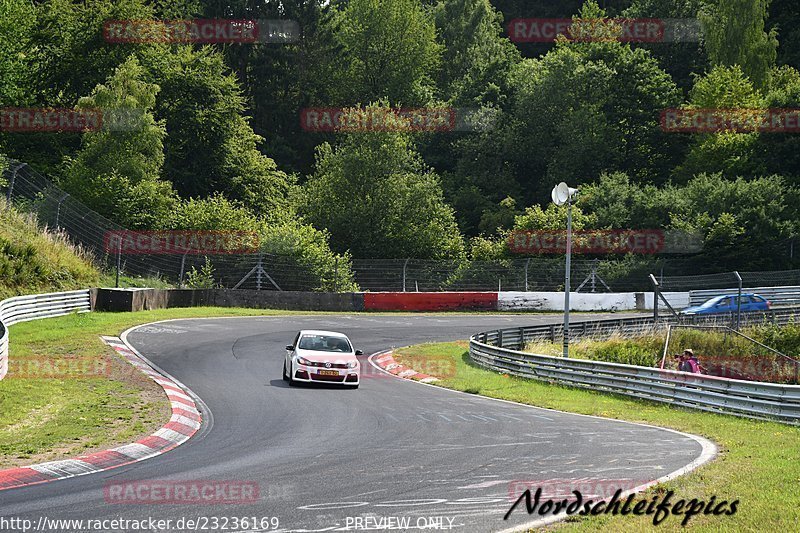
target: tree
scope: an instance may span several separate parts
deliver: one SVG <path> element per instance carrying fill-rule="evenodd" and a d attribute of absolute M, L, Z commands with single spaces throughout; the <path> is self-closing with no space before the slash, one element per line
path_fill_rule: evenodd
<path fill-rule="evenodd" d="M 359 288 L 354 281 L 352 267 L 352 259 L 349 252 L 336 253 L 330 249 L 330 233 L 326 230 L 319 230 L 293 214 L 284 214 L 262 225 L 259 231 L 261 250 L 290 260 L 296 271 L 306 273 L 320 284 L 314 286 L 315 290 L 334 291 L 355 291 Z M 305 291 L 310 287 L 300 287 Z"/>
<path fill-rule="evenodd" d="M 475 105 L 486 103 L 497 105 L 503 104 L 508 92 L 508 75 L 513 64 L 519 62 L 519 53 L 511 42 L 502 36 L 502 15 L 493 8 L 489 0 L 450 0 L 438 2 L 434 7 L 433 14 L 440 41 L 443 45 L 442 66 L 438 76 L 438 86 L 443 100 L 459 105 Z"/>
<path fill-rule="evenodd" d="M 170 229 L 193 230 L 219 230 L 243 232 L 242 238 L 233 240 L 234 245 L 249 249 L 254 246 L 261 253 L 277 256 L 287 271 L 293 272 L 292 279 L 302 279 L 302 273 L 319 283 L 315 287 L 322 290 L 356 290 L 349 254 L 335 254 L 330 249 L 327 232 L 317 230 L 303 221 L 294 212 L 284 212 L 267 219 L 254 215 L 238 202 L 228 200 L 219 193 L 208 198 L 183 200 L 173 211 L 165 226 Z M 231 258 L 227 263 L 240 261 L 245 272 L 252 267 L 254 258 L 246 256 L 241 259 Z M 303 286 L 304 290 L 311 287 Z"/>
<path fill-rule="evenodd" d="M 685 210 L 686 201 L 672 185 L 657 187 L 651 184 L 638 184 L 632 181 L 626 173 L 617 172 L 609 174 L 604 174 L 596 181 L 582 186 L 576 202 L 584 211 L 596 217 L 595 222 L 598 228 L 621 229 L 642 229 L 663 228 L 669 225 L 672 212 Z"/>
<path fill-rule="evenodd" d="M 504 15 L 504 29 L 512 19 L 534 17 L 546 19 L 567 19 L 580 12 L 585 0 L 491 0 L 492 5 Z M 523 57 L 530 58 L 540 57 L 553 49 L 555 42 L 547 43 L 515 43 Z M 610 17 L 615 17 L 620 15 L 624 9 L 630 5 L 631 0 L 599 0 L 599 4 Z"/>
<path fill-rule="evenodd" d="M 769 7 L 768 32 L 777 31 L 780 44 L 777 53 L 777 65 L 800 65 L 800 12 L 797 8 L 796 0 L 771 0 Z"/>
<path fill-rule="evenodd" d="M 503 36 L 502 17 L 487 0 L 438 1 L 433 11 L 440 41 L 444 46 L 442 66 L 437 79 L 440 97 L 462 114 L 476 110 L 490 118 L 487 130 L 421 136 L 419 142 L 420 150 L 425 160 L 440 172 L 447 201 L 456 209 L 459 226 L 464 234 L 475 235 L 480 232 L 494 233 L 498 227 L 511 225 L 514 216 L 499 204 L 507 197 L 518 195 L 518 188 L 505 163 L 501 138 L 493 131 L 504 122 L 504 111 L 511 103 L 510 73 L 520 57 L 514 45 Z"/>
<path fill-rule="evenodd" d="M 193 265 L 187 275 L 187 279 L 186 286 L 191 289 L 210 289 L 215 288 L 214 269 L 209 257 L 204 257 L 204 262 L 198 271 Z"/>
<path fill-rule="evenodd" d="M 703 26 L 707 51 L 712 64 L 722 66 L 739 65 L 756 88 L 762 90 L 769 86 L 770 69 L 774 66 L 778 49 L 777 33 L 774 28 L 766 33 L 765 24 L 768 14 L 767 9 L 771 0 L 718 0 L 713 3 L 707 3 L 701 10 L 699 16 Z"/>
<path fill-rule="evenodd" d="M 649 43 L 637 43 L 637 47 L 645 48 L 658 60 L 661 67 L 672 76 L 678 86 L 688 88 L 692 86 L 694 73 L 704 71 L 709 65 L 709 60 L 703 49 L 703 41 L 698 31 L 697 39 L 688 38 L 684 41 L 676 41 Z M 633 0 L 630 6 L 623 11 L 623 16 L 629 18 L 639 18 L 674 19 L 699 23 L 696 18 L 701 7 L 707 0 Z M 670 34 L 665 33 L 665 39 Z"/>
<path fill-rule="evenodd" d="M 261 150 L 274 158 L 280 168 L 289 173 L 308 174 L 313 167 L 315 146 L 327 137 L 323 134 L 301 131 L 299 116 L 301 109 L 308 107 L 337 105 L 332 92 L 335 88 L 331 80 L 338 76 L 340 67 L 345 64 L 340 57 L 340 50 L 334 39 L 331 20 L 334 10 L 327 0 L 286 0 L 279 2 L 249 2 L 238 0 L 233 2 L 215 3 L 204 2 L 202 18 L 219 18 L 284 19 L 297 21 L 301 32 L 296 41 L 277 45 L 259 45 L 229 46 L 222 48 L 226 63 L 237 77 L 252 113 L 252 128 L 266 139 Z"/>
<path fill-rule="evenodd" d="M 37 90 L 39 77 L 35 74 L 39 59 L 37 45 L 32 38 L 38 27 L 37 8 L 28 0 L 3 0 L 0 4 L 0 108 L 9 107 L 28 107 L 39 103 L 40 97 Z M 27 133 L 23 135 L 5 132 L 0 127 L 0 152 L 4 151 L 18 159 L 39 167 L 60 165 L 62 156 L 66 151 L 62 148 L 64 138 L 57 139 L 53 136 L 41 133 Z M 72 151 L 77 146 L 78 138 L 74 135 L 70 138 Z"/>
<path fill-rule="evenodd" d="M 159 86 L 143 82 L 144 72 L 136 58 L 131 58 L 118 68 L 105 84 L 98 85 L 90 96 L 79 99 L 78 108 L 103 110 L 105 117 L 114 114 L 124 117 L 123 129 L 94 131 L 83 134 L 82 148 L 75 157 L 67 160 L 63 186 L 70 193 L 99 213 L 129 228 L 157 228 L 168 216 L 175 203 L 175 197 L 169 183 L 158 179 L 164 159 L 163 150 L 164 124 L 155 121 L 152 111 Z"/>
<path fill-rule="evenodd" d="M 511 119 L 513 132 L 509 137 L 511 144 L 503 151 L 513 155 L 517 181 L 529 191 L 525 203 L 539 202 L 548 197 L 552 185 L 560 181 L 583 182 L 596 178 L 604 171 L 624 170 L 638 181 L 664 182 L 683 151 L 681 139 L 662 132 L 658 117 L 662 110 L 677 106 L 681 99 L 680 91 L 647 51 L 613 40 L 576 42 L 560 39 L 555 48 L 539 60 L 524 60 L 515 71 L 516 104 Z M 590 0 L 584 7 L 578 20 L 595 20 L 606 15 Z"/>
<path fill-rule="evenodd" d="M 526 196 L 516 179 L 514 169 L 507 159 L 511 159 L 505 151 L 510 142 L 506 138 L 507 128 L 503 126 L 503 119 L 508 115 L 500 115 L 497 131 L 482 132 L 467 135 L 453 142 L 452 155 L 455 159 L 455 168 L 450 170 L 431 156 L 425 160 L 433 159 L 437 161 L 437 168 L 444 167 L 442 174 L 443 187 L 448 203 L 454 207 L 460 230 L 467 236 L 476 236 L 480 234 L 494 234 L 499 227 L 508 228 L 513 220 L 513 215 L 509 218 L 507 209 L 499 204 L 509 197 L 515 204 Z"/>
<path fill-rule="evenodd" d="M 412 148 L 409 136 L 405 133 L 368 131 L 360 133 L 348 133 L 336 148 L 326 143 L 318 148 L 316 171 L 305 186 L 303 211 L 314 226 L 330 231 L 332 249 L 341 252 L 350 250 L 355 257 L 392 258 L 463 259 L 464 249 L 452 209 L 444 201 L 438 176 L 424 164 L 419 156 Z M 379 110 L 380 106 L 370 106 L 370 110 Z M 356 114 L 362 110 L 350 110 Z"/>
<path fill-rule="evenodd" d="M 567 225 L 567 205 L 558 206 L 550 202 L 544 209 L 539 205 L 533 205 L 525 208 L 523 212 L 513 217 L 513 227 L 499 231 L 495 237 L 478 236 L 470 240 L 470 255 L 473 260 L 484 261 L 496 261 L 511 258 L 513 255 L 509 246 L 509 241 L 516 232 L 535 231 L 564 231 Z M 594 227 L 597 219 L 596 215 L 584 212 L 578 205 L 572 207 L 572 227 L 574 231 L 578 231 Z"/>
<path fill-rule="evenodd" d="M 274 161 L 259 152 L 258 145 L 264 140 L 252 131 L 245 116 L 246 103 L 236 79 L 227 68 L 220 53 L 208 46 L 197 50 L 190 46 L 178 46 L 173 49 L 152 47 L 144 49 L 140 55 L 149 72 L 149 79 L 161 88 L 155 111 L 157 117 L 164 120 L 170 135 L 165 141 L 165 160 L 163 177 L 173 183 L 180 196 L 185 198 L 203 196 L 219 192 L 231 199 L 240 201 L 255 214 L 267 214 L 284 208 L 291 181 L 284 173 L 278 170 Z"/>
<path fill-rule="evenodd" d="M 495 206 L 484 210 L 481 214 L 479 228 L 482 234 L 490 234 L 501 231 L 512 226 L 515 218 L 519 213 L 516 207 L 516 201 L 511 197 L 506 197 Z"/>
<path fill-rule="evenodd" d="M 719 174 L 700 174 L 684 185 L 669 185 L 661 187 L 631 183 L 626 175 L 620 173 L 601 177 L 596 183 L 581 187 L 578 205 L 588 214 L 596 217 L 597 227 L 678 230 L 699 236 L 704 244 L 703 252 L 691 258 L 691 269 L 697 273 L 737 269 L 748 270 L 771 269 L 788 266 L 788 239 L 797 233 L 798 225 L 797 191 L 786 187 L 785 179 L 778 176 L 761 177 L 756 179 L 726 178 Z"/>
<path fill-rule="evenodd" d="M 22 106 L 32 98 L 30 88 L 32 80 L 29 75 L 31 63 L 30 51 L 31 45 L 31 32 L 36 23 L 36 12 L 34 6 L 26 0 L 4 0 L 0 5 L 0 107 Z"/>
<path fill-rule="evenodd" d="M 776 174 L 784 176 L 790 184 L 796 187 L 800 184 L 800 141 L 796 133 L 788 133 L 770 132 L 759 135 L 755 151 L 761 165 L 765 170 L 765 174 Z M 764 99 L 764 106 L 769 109 L 795 109 L 800 108 L 800 71 L 786 65 L 772 70 L 770 89 Z"/>
<path fill-rule="evenodd" d="M 503 35 L 502 16 L 488 0 L 453 0 L 437 2 L 433 10 L 434 19 L 443 48 L 442 67 L 436 79 L 440 97 L 462 115 L 475 111 L 491 117 L 489 129 L 467 132 L 454 132 L 419 137 L 419 148 L 426 162 L 436 168 L 442 175 L 442 184 L 447 201 L 455 208 L 459 226 L 462 232 L 473 236 L 480 232 L 493 233 L 501 226 L 508 226 L 514 219 L 499 203 L 509 196 L 518 196 L 519 189 L 505 162 L 501 137 L 496 130 L 505 120 L 504 112 L 511 104 L 510 72 L 521 57 L 515 46 Z"/>
<path fill-rule="evenodd" d="M 680 192 L 687 200 L 685 209 L 673 213 L 671 226 L 690 232 L 697 232 L 704 237 L 705 247 L 703 253 L 695 261 L 705 271 L 740 269 L 755 270 L 786 268 L 788 261 L 788 239 L 797 234 L 798 226 L 797 192 L 787 188 L 784 178 L 777 176 L 763 177 L 749 180 L 744 178 L 726 179 L 719 174 L 710 175 L 702 174 L 688 183 Z"/>
<path fill-rule="evenodd" d="M 524 213 L 515 217 L 514 230 L 563 230 L 567 225 L 568 209 L 566 205 L 558 206 L 552 203 L 548 203 L 544 209 L 538 205 L 534 205 L 525 209 Z M 574 230 L 578 231 L 592 226 L 594 222 L 594 216 L 585 214 L 579 206 L 574 206 L 572 216 L 572 225 Z"/>
<path fill-rule="evenodd" d="M 692 143 L 685 161 L 674 172 L 679 181 L 686 181 L 696 175 L 703 173 L 720 173 L 728 177 L 761 175 L 767 171 L 762 162 L 756 155 L 759 133 L 727 132 L 692 134 Z M 760 109 L 764 107 L 764 99 L 738 65 L 728 67 L 715 66 L 707 75 L 696 78 L 695 85 L 690 93 L 689 109 Z"/>
<path fill-rule="evenodd" d="M 178 204 L 165 221 L 164 228 L 183 230 L 219 230 L 242 231 L 253 231 L 257 229 L 259 224 L 259 219 L 239 203 L 229 200 L 219 193 L 206 198 L 195 198 L 182 201 Z"/>
<path fill-rule="evenodd" d="M 88 94 L 99 84 L 105 82 L 139 45 L 106 43 L 103 36 L 103 24 L 109 20 L 142 19 L 153 18 L 152 10 L 141 0 L 89 0 L 82 2 L 67 0 L 32 1 L 28 0 L 4 0 L 1 4 L 12 6 L 26 14 L 24 18 L 0 15 L 0 20 L 9 23 L 9 27 L 0 29 L 0 36 L 8 38 L 7 46 L 0 44 L 1 49 L 21 52 L 15 56 L 23 63 L 8 62 L 0 56 L 0 65 L 7 65 L 17 73 L 23 92 L 11 106 L 22 106 L 72 108 L 80 97 Z M 62 163 L 65 157 L 73 157 L 81 145 L 81 134 L 64 132 L 57 134 L 42 132 L 33 132 L 22 135 L 1 135 L 0 144 L 6 144 L 8 153 L 56 179 L 63 177 L 64 169 Z"/>
<path fill-rule="evenodd" d="M 35 55 L 34 74 L 37 95 L 42 103 L 57 106 L 72 106 L 78 98 L 89 93 L 95 86 L 108 78 L 140 45 L 133 44 L 107 43 L 104 38 L 103 29 L 104 23 L 110 20 L 153 19 L 153 10 L 142 0 L 88 0 L 84 2 L 74 2 L 70 0 L 49 0 L 45 2 L 37 2 L 39 18 L 36 30 L 32 37 Z"/>
<path fill-rule="evenodd" d="M 333 83 L 333 93 L 339 105 L 367 104 L 385 98 L 393 106 L 414 106 L 425 105 L 432 100 L 434 91 L 433 79 L 440 63 L 442 48 L 436 41 L 436 29 L 429 11 L 417 0 L 352 0 L 336 4 L 330 22 L 335 41 L 341 48 L 340 62 Z"/>

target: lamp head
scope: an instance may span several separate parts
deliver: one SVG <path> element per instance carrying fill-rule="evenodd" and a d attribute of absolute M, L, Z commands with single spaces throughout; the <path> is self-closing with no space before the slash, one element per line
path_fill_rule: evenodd
<path fill-rule="evenodd" d="M 551 197 L 553 201 L 556 205 L 562 205 L 566 203 L 579 189 L 569 187 L 565 182 L 561 182 L 553 189 L 551 193 Z"/>

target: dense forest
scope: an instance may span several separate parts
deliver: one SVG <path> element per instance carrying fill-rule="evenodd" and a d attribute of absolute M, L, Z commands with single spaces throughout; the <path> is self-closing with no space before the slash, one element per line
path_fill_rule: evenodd
<path fill-rule="evenodd" d="M 800 224 L 800 129 L 775 132 L 756 128 L 689 132 L 668 130 L 661 121 L 665 109 L 800 109 L 800 11 L 795 0 L 292 0 L 251 2 L 243 0 L 0 0 L 0 109 L 36 108 L 125 110 L 136 120 L 137 128 L 75 132 L 19 132 L 0 126 L 0 161 L 22 160 L 101 214 L 131 229 L 242 229 L 259 231 L 264 251 L 302 258 L 321 272 L 354 258 L 396 258 L 503 261 L 515 257 L 507 243 L 512 231 L 564 228 L 566 211 L 550 203 L 550 189 L 561 180 L 580 189 L 574 212 L 577 229 L 661 228 L 698 234 L 705 246 L 683 263 L 687 274 L 723 270 L 774 270 L 795 267 L 793 246 Z M 103 34 L 107 20 L 272 19 L 296 21 L 300 34 L 286 42 L 226 43 L 110 42 Z M 613 30 L 623 19 L 682 19 L 699 25 L 699 38 L 642 42 L 563 35 L 550 42 L 514 42 L 508 35 L 510 21 L 529 18 L 573 19 L 573 25 L 600 20 Z M 460 128 L 309 129 L 302 119 L 308 109 L 347 109 L 350 116 L 390 109 L 445 109 L 468 112 L 469 124 Z"/>

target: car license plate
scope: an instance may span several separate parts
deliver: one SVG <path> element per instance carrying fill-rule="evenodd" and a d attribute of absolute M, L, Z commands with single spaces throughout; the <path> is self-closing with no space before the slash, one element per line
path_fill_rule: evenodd
<path fill-rule="evenodd" d="M 338 376 L 339 372 L 335 370 L 320 370 L 317 372 L 321 375 L 330 376 Z"/>

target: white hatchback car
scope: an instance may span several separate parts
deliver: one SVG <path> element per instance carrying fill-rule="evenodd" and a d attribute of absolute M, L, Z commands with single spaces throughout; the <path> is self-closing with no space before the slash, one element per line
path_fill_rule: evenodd
<path fill-rule="evenodd" d="M 298 333 L 292 345 L 287 345 L 283 368 L 283 379 L 293 385 L 299 382 L 319 382 L 340 384 L 356 389 L 360 383 L 360 364 L 356 356 L 364 354 L 361 350 L 354 350 L 352 344 L 346 335 L 337 332 L 310 330 L 303 330 Z"/>

